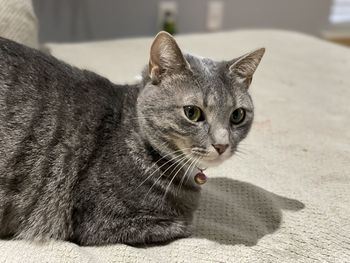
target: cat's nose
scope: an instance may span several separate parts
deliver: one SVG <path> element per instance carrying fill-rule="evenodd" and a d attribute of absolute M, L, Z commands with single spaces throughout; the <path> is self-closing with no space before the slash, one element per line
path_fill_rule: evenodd
<path fill-rule="evenodd" d="M 220 155 L 224 153 L 228 147 L 230 145 L 226 144 L 212 144 L 212 145 L 218 153 Z"/>

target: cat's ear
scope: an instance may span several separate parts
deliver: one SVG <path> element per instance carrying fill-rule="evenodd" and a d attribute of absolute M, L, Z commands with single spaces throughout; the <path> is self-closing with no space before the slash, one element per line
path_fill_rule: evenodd
<path fill-rule="evenodd" d="M 150 52 L 149 69 L 149 74 L 153 82 L 158 83 L 160 80 L 163 74 L 181 71 L 189 67 L 189 66 L 174 38 L 167 32 L 161 31 L 156 36 L 152 44 Z"/>
<path fill-rule="evenodd" d="M 244 55 L 229 62 L 229 75 L 233 74 L 235 77 L 239 77 L 243 81 L 247 82 L 249 87 L 249 85 L 252 79 L 252 77 L 258 66 L 265 52 L 265 48 L 261 48 L 254 51 Z"/>

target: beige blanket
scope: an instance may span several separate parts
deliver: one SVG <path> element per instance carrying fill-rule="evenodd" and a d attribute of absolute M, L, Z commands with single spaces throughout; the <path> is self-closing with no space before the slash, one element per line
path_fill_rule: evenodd
<path fill-rule="evenodd" d="M 202 202 L 194 220 L 195 232 L 191 238 L 178 240 L 167 245 L 145 248 L 136 248 L 124 245 L 114 245 L 103 247 L 82 247 L 66 242 L 39 243 L 18 241 L 0 241 L 0 262 L 338 262 L 350 262 L 350 62 L 350 50 L 302 34 L 279 31 L 240 31 L 214 34 L 178 36 L 180 47 L 190 52 L 218 59 L 229 59 L 264 45 L 267 51 L 250 89 L 256 106 L 256 119 L 250 135 L 242 144 L 240 153 L 220 167 L 207 171 L 210 179 L 203 187 Z M 119 83 L 134 81 L 134 77 L 147 61 L 151 39 L 145 38 L 69 45 L 55 44 L 48 45 L 54 55 L 81 67 L 92 69 Z"/>
<path fill-rule="evenodd" d="M 38 37 L 38 30 L 37 26 L 38 22 L 36 17 L 34 11 L 31 0 L 0 0 L 0 36 L 7 38 L 28 46 L 35 48 L 39 48 Z"/>

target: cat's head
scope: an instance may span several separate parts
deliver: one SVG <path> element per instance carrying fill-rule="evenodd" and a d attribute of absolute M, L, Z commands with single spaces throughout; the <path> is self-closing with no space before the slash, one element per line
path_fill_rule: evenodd
<path fill-rule="evenodd" d="M 229 61 L 222 61 L 218 62 L 208 59 L 183 54 L 172 36 L 164 32 L 160 32 L 156 37 L 151 48 L 149 65 L 143 75 L 143 89 L 139 96 L 137 106 L 138 120 L 144 136 L 154 148 L 169 159 L 188 164 L 197 161 L 197 167 L 203 168 L 219 164 L 233 155 L 240 141 L 246 137 L 252 124 L 254 113 L 253 104 L 248 89 L 255 71 L 265 51 L 263 48 Z"/>

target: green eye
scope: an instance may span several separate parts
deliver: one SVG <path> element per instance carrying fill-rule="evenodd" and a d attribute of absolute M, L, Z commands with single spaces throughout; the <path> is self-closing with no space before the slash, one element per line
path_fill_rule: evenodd
<path fill-rule="evenodd" d="M 185 114 L 189 120 L 194 121 L 192 122 L 197 122 L 205 120 L 204 119 L 204 115 L 202 111 L 199 107 L 195 106 L 185 106 L 184 109 Z"/>
<path fill-rule="evenodd" d="M 239 108 L 234 111 L 233 112 L 231 115 L 230 119 L 231 123 L 237 125 L 243 122 L 245 118 L 245 116 L 246 114 L 244 109 L 243 108 Z"/>

